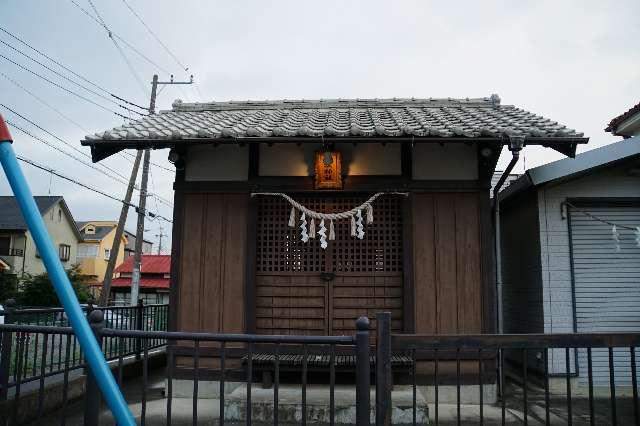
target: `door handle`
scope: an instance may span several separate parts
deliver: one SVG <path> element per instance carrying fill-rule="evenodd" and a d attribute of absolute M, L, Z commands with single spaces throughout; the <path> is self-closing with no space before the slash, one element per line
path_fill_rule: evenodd
<path fill-rule="evenodd" d="M 333 281 L 335 278 L 336 274 L 333 272 L 332 272 L 325 271 L 320 273 L 320 277 L 323 281 L 328 282 Z"/>

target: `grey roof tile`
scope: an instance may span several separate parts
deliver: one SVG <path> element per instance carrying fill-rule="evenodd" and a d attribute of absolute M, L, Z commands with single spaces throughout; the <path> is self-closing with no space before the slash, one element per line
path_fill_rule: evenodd
<path fill-rule="evenodd" d="M 500 105 L 499 97 L 495 95 L 489 98 L 465 99 L 415 99 L 370 99 L 298 100 L 192 103 L 174 102 L 172 110 L 139 119 L 111 130 L 87 136 L 84 143 L 88 146 L 100 141 L 126 141 L 235 138 L 304 137 L 395 137 L 404 136 L 427 137 L 498 137 L 502 135 L 516 135 L 543 138 L 583 137 L 583 134 L 540 116 L 510 105 Z"/>

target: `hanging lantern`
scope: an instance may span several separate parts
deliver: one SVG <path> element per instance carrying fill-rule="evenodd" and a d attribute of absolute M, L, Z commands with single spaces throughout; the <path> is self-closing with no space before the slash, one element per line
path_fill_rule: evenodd
<path fill-rule="evenodd" d="M 337 151 L 327 151 L 316 151 L 315 156 L 315 189 L 341 189 L 343 188 L 341 164 L 342 162 L 341 152 Z"/>

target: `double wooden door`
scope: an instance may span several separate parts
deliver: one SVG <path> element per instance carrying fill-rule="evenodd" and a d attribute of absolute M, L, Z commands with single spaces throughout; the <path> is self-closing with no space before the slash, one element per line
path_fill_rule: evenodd
<path fill-rule="evenodd" d="M 397 196 L 382 196 L 373 203 L 374 222 L 365 226 L 365 237 L 361 240 L 351 236 L 350 220 L 334 221 L 335 238 L 324 251 L 320 246 L 319 236 L 303 244 L 300 237 L 300 219 L 298 211 L 294 228 L 288 226 L 291 206 L 283 199 L 276 197 L 260 197 L 257 208 L 256 281 L 256 332 L 263 334 L 337 335 L 354 333 L 356 319 L 364 314 L 374 319 L 376 312 L 387 311 L 392 312 L 392 330 L 401 331 L 403 315 L 403 292 L 402 273 L 403 255 L 402 200 Z M 346 211 L 362 203 L 367 197 L 354 195 L 336 196 L 315 195 L 295 197 L 298 201 L 312 210 L 324 212 Z M 316 223 L 316 232 L 320 226 Z"/>

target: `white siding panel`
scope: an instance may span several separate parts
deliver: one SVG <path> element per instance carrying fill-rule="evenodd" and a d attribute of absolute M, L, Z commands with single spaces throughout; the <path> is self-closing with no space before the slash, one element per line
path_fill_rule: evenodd
<path fill-rule="evenodd" d="M 567 198 L 640 197 L 640 179 L 629 175 L 628 170 L 631 164 L 627 163 L 612 167 L 572 180 L 545 186 L 538 190 L 541 271 L 543 291 L 544 321 L 544 333 L 574 332 L 574 314 L 566 315 L 567 309 L 558 309 L 557 304 L 564 305 L 572 310 L 571 270 L 569 262 L 562 264 L 554 261 L 555 256 L 568 258 L 569 238 L 568 221 L 562 217 L 561 205 Z M 550 373 L 564 373 L 564 352 L 556 354 L 550 351 Z M 625 268 L 619 267 L 614 277 L 619 281 L 633 279 Z M 595 269 L 590 272 L 587 280 L 597 280 L 611 275 Z"/>
<path fill-rule="evenodd" d="M 640 249 L 636 244 L 634 231 L 618 227 L 620 246 L 619 251 L 612 237 L 611 226 L 595 220 L 578 211 L 570 210 L 575 292 L 576 324 L 578 332 L 640 332 Z M 610 206 L 612 207 L 586 207 L 580 209 L 598 217 L 617 224 L 631 227 L 640 226 L 640 206 L 634 207 Z M 631 385 L 630 367 L 630 354 L 628 349 L 614 351 L 614 368 L 617 385 Z M 593 365 L 594 383 L 604 385 L 609 383 L 609 355 L 607 350 L 593 350 Z M 586 351 L 579 351 L 580 378 L 586 381 L 587 363 Z"/>

